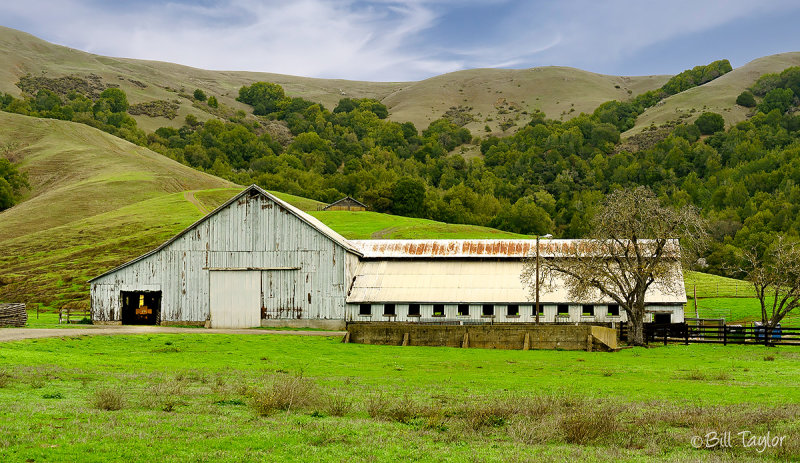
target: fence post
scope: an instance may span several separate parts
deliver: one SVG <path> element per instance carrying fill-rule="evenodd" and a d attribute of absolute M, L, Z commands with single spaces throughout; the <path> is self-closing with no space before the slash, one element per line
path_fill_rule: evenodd
<path fill-rule="evenodd" d="M 727 326 L 723 325 L 723 345 L 727 346 Z"/>
<path fill-rule="evenodd" d="M 686 324 L 685 322 L 683 327 L 684 331 L 684 338 L 685 338 L 684 342 L 688 347 L 689 341 L 689 330 L 687 322 Z"/>
<path fill-rule="evenodd" d="M 668 334 L 669 328 L 665 326 L 664 329 L 664 334 L 663 341 L 665 346 L 667 345 L 668 339 Z"/>

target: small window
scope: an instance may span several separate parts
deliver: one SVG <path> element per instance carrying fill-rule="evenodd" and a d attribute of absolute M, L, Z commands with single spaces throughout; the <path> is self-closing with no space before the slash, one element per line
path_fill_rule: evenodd
<path fill-rule="evenodd" d="M 445 317 L 444 304 L 434 304 L 433 307 L 433 316 L 436 317 Z"/>
<path fill-rule="evenodd" d="M 609 304 L 608 307 L 608 316 L 619 316 L 620 314 L 620 309 L 619 304 Z"/>
<path fill-rule="evenodd" d="M 593 316 L 595 315 L 594 310 L 594 305 L 589 304 L 586 304 L 582 305 L 582 316 Z"/>
<path fill-rule="evenodd" d="M 493 316 L 494 314 L 494 305 L 492 304 L 484 304 L 482 308 L 482 315 L 485 316 Z"/>
<path fill-rule="evenodd" d="M 557 315 L 569 315 L 569 305 L 567 304 L 558 304 L 557 307 Z"/>
<path fill-rule="evenodd" d="M 507 308 L 507 316 L 518 316 L 520 315 L 519 310 L 519 305 L 515 304 L 509 304 Z"/>
<path fill-rule="evenodd" d="M 542 316 L 544 315 L 544 305 L 540 304 L 539 309 L 539 315 Z M 536 316 L 536 306 L 535 304 L 532 308 L 532 315 L 535 316 Z"/>
<path fill-rule="evenodd" d="M 395 304 L 384 304 L 384 315 L 388 315 L 392 316 L 396 315 L 396 308 Z"/>
<path fill-rule="evenodd" d="M 415 317 L 419 317 L 420 315 L 420 305 L 418 304 L 409 304 L 408 312 L 408 316 Z"/>
<path fill-rule="evenodd" d="M 469 304 L 459 304 L 458 307 L 458 315 L 461 316 L 469 316 L 469 308 L 470 308 Z"/>
<path fill-rule="evenodd" d="M 371 315 L 372 313 L 372 308 L 371 304 L 360 304 L 359 315 Z"/>

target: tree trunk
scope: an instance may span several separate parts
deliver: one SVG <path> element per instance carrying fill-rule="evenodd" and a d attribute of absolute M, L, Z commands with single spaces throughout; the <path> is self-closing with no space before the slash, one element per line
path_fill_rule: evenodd
<path fill-rule="evenodd" d="M 628 344 L 635 346 L 646 346 L 644 330 L 644 308 L 633 307 L 631 311 L 628 312 L 628 322 L 629 326 L 628 333 Z"/>

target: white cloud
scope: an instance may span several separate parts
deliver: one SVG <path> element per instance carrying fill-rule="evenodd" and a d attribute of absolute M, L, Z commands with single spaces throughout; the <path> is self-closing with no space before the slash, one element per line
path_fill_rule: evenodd
<path fill-rule="evenodd" d="M 168 61 L 209 69 L 262 71 L 306 76 L 371 80 L 411 80 L 470 67 L 525 67 L 535 64 L 558 64 L 597 68 L 618 62 L 653 44 L 709 29 L 748 16 L 781 9 L 793 4 L 787 0 L 763 3 L 743 0 L 672 0 L 668 2 L 613 0 L 605 1 L 569 0 L 545 2 L 426 0 L 403 1 L 399 0 L 213 0 L 200 4 L 174 2 L 136 4 L 95 0 L 30 0 L 0 4 L 0 16 L 21 24 L 21 28 L 55 42 L 99 54 Z M 480 46 L 455 46 L 438 35 L 442 17 L 454 8 L 464 8 L 470 4 L 491 5 L 501 12 L 471 33 L 479 37 Z"/>

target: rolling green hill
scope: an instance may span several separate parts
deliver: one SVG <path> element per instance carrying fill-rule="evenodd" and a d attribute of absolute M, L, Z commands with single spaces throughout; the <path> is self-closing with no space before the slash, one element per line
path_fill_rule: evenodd
<path fill-rule="evenodd" d="M 704 111 L 720 113 L 724 118 L 728 126 L 744 120 L 754 110 L 736 105 L 736 98 L 743 91 L 755 83 L 762 74 L 769 73 L 779 73 L 787 67 L 800 65 L 800 52 L 789 52 L 763 57 L 752 61 L 710 82 L 669 97 L 647 110 L 639 116 L 634 127 L 622 135 L 629 136 L 638 133 L 652 124 L 658 125 L 678 119 L 685 119 L 691 122 Z"/>
<path fill-rule="evenodd" d="M 269 73 L 203 70 L 170 63 L 99 56 L 46 42 L 26 33 L 0 26 L 0 86 L 0 91 L 19 96 L 21 92 L 16 84 L 20 78 L 26 75 L 56 78 L 69 75 L 98 76 L 104 84 L 117 85 L 126 92 L 131 104 L 162 100 L 176 103 L 178 107 L 174 118 L 135 115 L 138 125 L 149 133 L 162 126 L 179 127 L 189 113 L 204 121 L 214 116 L 206 105 L 194 103 L 190 95 L 197 87 L 216 97 L 220 103 L 234 110 L 250 110 L 247 106 L 235 101 L 239 87 L 258 81 L 279 83 L 290 96 L 301 97 L 322 103 L 331 110 L 342 97 L 373 98 L 383 101 L 389 109 L 391 119 L 402 122 L 411 121 L 422 131 L 433 120 L 440 118 L 450 107 L 464 106 L 475 120 L 466 126 L 475 133 L 484 133 L 484 126 L 488 125 L 494 133 L 501 133 L 500 123 L 520 117 L 519 126 L 527 122 L 523 111 L 543 110 L 549 117 L 567 119 L 582 112 L 589 112 L 606 100 L 625 98 L 661 86 L 670 76 L 623 77 L 607 76 L 565 67 L 546 67 L 523 70 L 482 69 L 456 72 L 416 82 L 388 83 L 306 78 Z"/>

